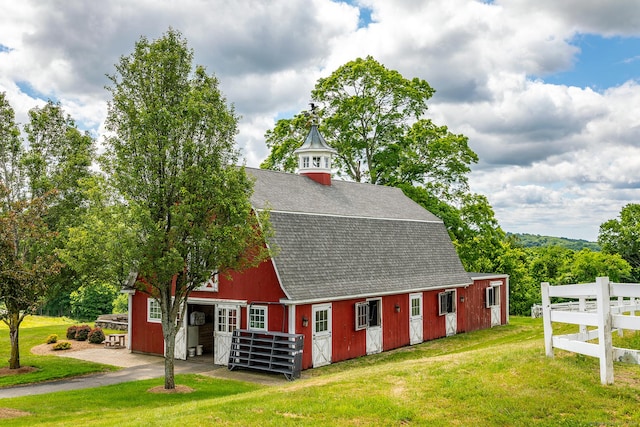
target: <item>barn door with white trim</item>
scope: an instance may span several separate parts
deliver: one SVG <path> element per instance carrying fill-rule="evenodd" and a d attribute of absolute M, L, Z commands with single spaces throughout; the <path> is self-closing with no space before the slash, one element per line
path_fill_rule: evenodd
<path fill-rule="evenodd" d="M 410 342 L 411 345 L 417 344 L 423 342 L 423 332 L 422 295 L 421 293 L 409 294 L 409 305 L 410 309 L 409 318 Z"/>
<path fill-rule="evenodd" d="M 501 318 L 500 295 L 500 287 L 495 285 L 489 286 L 486 291 L 486 297 L 487 307 L 490 308 L 491 318 L 491 327 L 497 326 L 501 324 Z"/>
<path fill-rule="evenodd" d="M 438 294 L 439 314 L 445 317 L 445 332 L 446 336 L 451 336 L 457 334 L 457 298 L 456 289 L 451 290 L 446 290 Z"/>
<path fill-rule="evenodd" d="M 180 311 L 180 319 L 182 319 L 181 325 L 177 332 L 175 337 L 174 358 L 181 360 L 187 360 L 187 322 L 186 315 L 185 304 L 181 304 Z M 166 345 L 165 350 L 166 352 Z"/>
<path fill-rule="evenodd" d="M 332 321 L 331 304 L 312 305 L 312 326 L 313 330 L 312 334 L 312 351 L 313 367 L 317 367 L 330 364 L 332 359 Z"/>
<path fill-rule="evenodd" d="M 227 365 L 229 361 L 229 356 L 232 340 L 233 331 L 238 328 L 238 321 L 239 307 L 235 305 L 217 305 L 215 310 L 214 339 L 214 364 L 221 365 Z"/>
<path fill-rule="evenodd" d="M 367 301 L 369 306 L 368 313 L 368 325 L 366 331 L 366 350 L 367 354 L 373 354 L 382 352 L 383 347 L 382 312 L 382 299 L 372 299 Z"/>

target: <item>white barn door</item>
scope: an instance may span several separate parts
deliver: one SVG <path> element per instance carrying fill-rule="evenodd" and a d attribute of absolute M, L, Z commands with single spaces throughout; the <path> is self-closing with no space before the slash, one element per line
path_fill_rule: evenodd
<path fill-rule="evenodd" d="M 455 289 L 450 290 L 446 290 L 438 294 L 439 308 L 439 315 L 444 316 L 445 318 L 445 332 L 446 336 L 451 336 L 457 334 L 457 294 Z"/>
<path fill-rule="evenodd" d="M 174 357 L 176 359 L 183 360 L 187 360 L 187 326 L 188 320 L 186 317 L 186 313 L 185 304 L 182 304 L 180 311 L 180 318 L 182 319 L 181 326 L 178 330 L 176 334 L 175 340 Z M 166 345 L 165 350 L 166 352 Z"/>
<path fill-rule="evenodd" d="M 491 316 L 491 327 L 497 326 L 501 324 L 501 317 L 500 294 L 500 286 L 501 282 L 497 282 L 497 285 L 492 282 L 490 287 L 486 288 L 486 302 L 487 308 L 490 308 Z"/>
<path fill-rule="evenodd" d="M 332 359 L 332 321 L 331 304 L 312 305 L 312 352 L 313 368 L 330 364 Z"/>
<path fill-rule="evenodd" d="M 366 331 L 366 350 L 367 354 L 373 354 L 382 352 L 383 346 L 382 312 L 382 299 L 372 299 L 368 301 L 368 325 Z"/>
<path fill-rule="evenodd" d="M 233 331 L 238 328 L 238 322 L 239 306 L 235 305 L 231 306 L 221 305 L 217 305 L 215 310 L 214 329 L 214 364 L 219 365 L 227 365 L 229 361 L 229 356 L 232 340 Z"/>
<path fill-rule="evenodd" d="M 422 293 L 409 294 L 409 305 L 410 309 L 409 320 L 410 342 L 411 345 L 417 344 L 423 342 L 423 320 Z"/>

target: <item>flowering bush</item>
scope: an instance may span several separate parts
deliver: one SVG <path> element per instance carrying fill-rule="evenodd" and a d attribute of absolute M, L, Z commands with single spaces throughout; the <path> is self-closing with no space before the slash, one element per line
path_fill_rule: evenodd
<path fill-rule="evenodd" d="M 74 339 L 76 338 L 77 326 L 74 325 L 67 328 L 66 335 L 67 339 Z"/>
<path fill-rule="evenodd" d="M 47 337 L 46 342 L 48 344 L 56 343 L 58 339 L 58 335 L 56 334 L 52 334 Z"/>
<path fill-rule="evenodd" d="M 91 331 L 91 330 L 90 326 L 86 325 L 82 325 L 77 327 L 76 332 L 75 339 L 79 341 L 83 341 L 87 340 L 88 336 Z"/>
<path fill-rule="evenodd" d="M 53 346 L 53 350 L 67 350 L 71 348 L 71 343 L 65 341 L 57 343 Z"/>
<path fill-rule="evenodd" d="M 91 343 L 99 344 L 103 342 L 105 339 L 105 335 L 101 328 L 97 327 L 96 328 L 91 330 L 88 335 L 88 341 Z"/>

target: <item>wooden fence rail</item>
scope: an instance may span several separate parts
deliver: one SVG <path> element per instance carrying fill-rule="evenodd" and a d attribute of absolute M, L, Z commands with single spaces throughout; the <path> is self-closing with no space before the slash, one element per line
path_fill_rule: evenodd
<path fill-rule="evenodd" d="M 640 330 L 640 317 L 635 317 L 635 312 L 640 310 L 640 284 L 622 284 L 609 282 L 608 277 L 598 277 L 595 283 L 573 285 L 551 286 L 546 282 L 541 283 L 543 320 L 546 356 L 554 357 L 553 349 L 557 348 L 599 358 L 600 362 L 600 375 L 602 384 L 612 384 L 614 379 L 613 361 L 640 364 L 639 350 L 612 347 L 612 332 L 616 329 L 620 335 L 624 329 Z M 553 336 L 552 321 L 579 325 L 579 333 Z M 579 307 L 578 311 L 550 304 L 553 297 L 577 299 Z M 595 299 L 594 311 L 592 303 Z M 597 343 L 589 342 L 597 339 Z"/>

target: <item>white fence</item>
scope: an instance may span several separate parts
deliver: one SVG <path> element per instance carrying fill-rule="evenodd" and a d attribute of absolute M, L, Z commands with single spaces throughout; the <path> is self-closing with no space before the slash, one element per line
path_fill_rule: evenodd
<path fill-rule="evenodd" d="M 602 384 L 612 384 L 614 379 L 613 368 L 613 361 L 640 364 L 639 350 L 617 348 L 612 345 L 612 331 L 616 329 L 620 335 L 623 329 L 640 330 L 640 317 L 635 317 L 635 312 L 640 310 L 640 284 L 622 284 L 609 282 L 608 277 L 598 277 L 595 283 L 573 285 L 551 286 L 545 282 L 541 284 L 542 296 L 542 305 L 546 356 L 553 357 L 553 347 L 600 358 L 600 375 Z M 552 322 L 559 322 L 580 325 L 578 333 L 553 336 Z M 557 297 L 578 300 L 579 311 L 572 311 L 551 305 L 551 297 Z M 595 299 L 596 309 L 588 308 Z M 589 331 L 588 326 L 597 327 Z M 597 339 L 597 343 L 589 342 Z"/>

